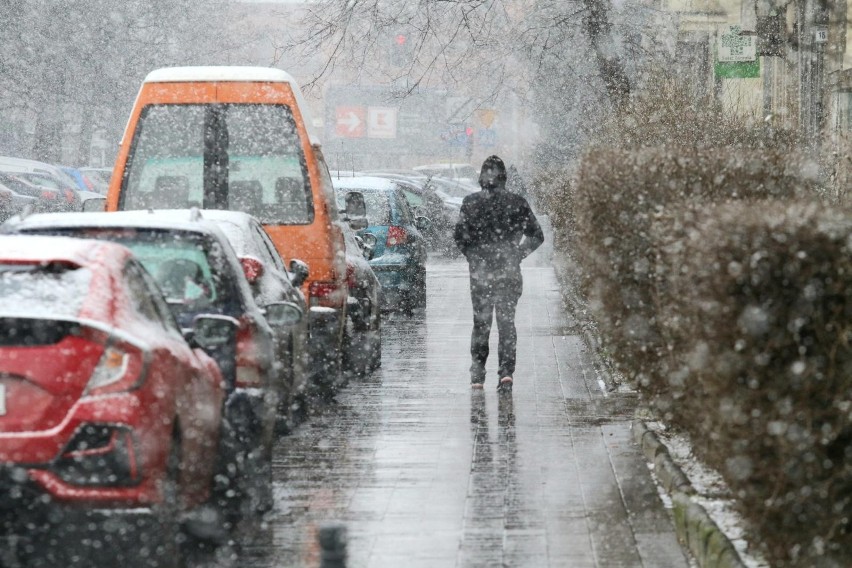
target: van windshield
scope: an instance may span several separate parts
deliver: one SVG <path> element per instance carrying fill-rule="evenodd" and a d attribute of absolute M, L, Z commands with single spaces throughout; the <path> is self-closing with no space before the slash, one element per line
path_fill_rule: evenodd
<path fill-rule="evenodd" d="M 185 208 L 195 206 L 205 208 L 241 211 L 256 216 L 262 223 L 281 224 L 309 224 L 315 219 L 305 159 L 291 109 L 285 105 L 256 104 L 178 105 L 150 105 L 142 111 L 127 164 L 121 194 L 120 210 Z"/>

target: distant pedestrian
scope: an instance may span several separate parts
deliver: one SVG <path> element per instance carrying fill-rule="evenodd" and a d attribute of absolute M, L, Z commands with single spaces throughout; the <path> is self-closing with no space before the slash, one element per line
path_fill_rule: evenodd
<path fill-rule="evenodd" d="M 474 321 L 470 347 L 472 362 L 470 369 L 472 388 L 482 388 L 485 380 L 485 366 L 489 353 L 489 338 L 492 320 L 492 314 L 496 313 L 499 338 L 498 349 L 498 390 L 511 393 L 515 368 L 517 339 L 514 321 L 517 303 L 522 293 L 521 261 L 540 246 L 544 239 L 542 230 L 525 197 L 506 191 L 507 171 L 503 162 L 498 156 L 490 156 L 482 165 L 479 180 L 482 191 L 465 196 L 454 232 L 454 239 L 459 249 L 469 262 L 471 296 L 474 315 Z"/>

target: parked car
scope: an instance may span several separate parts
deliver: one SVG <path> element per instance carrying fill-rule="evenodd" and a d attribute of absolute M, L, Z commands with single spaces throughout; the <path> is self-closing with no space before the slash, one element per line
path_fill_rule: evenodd
<path fill-rule="evenodd" d="M 0 184 L 8 188 L 17 193 L 34 199 L 33 206 L 33 212 L 55 212 L 67 210 L 67 202 L 62 191 L 57 189 L 37 185 L 20 177 L 16 174 L 5 172 L 0 172 Z"/>
<path fill-rule="evenodd" d="M 108 191 L 112 172 L 112 168 L 88 167 L 82 167 L 78 170 L 86 175 L 92 183 L 94 187 L 94 191 L 102 195 L 106 195 Z"/>
<path fill-rule="evenodd" d="M 437 163 L 413 167 L 413 170 L 432 177 L 436 176 L 459 182 L 470 184 L 476 184 L 480 173 L 471 165 L 466 163 Z"/>
<path fill-rule="evenodd" d="M 382 345 L 381 332 L 381 318 L 382 296 L 381 285 L 369 262 L 373 256 L 374 246 L 365 242 L 364 238 L 356 233 L 348 224 L 343 223 L 343 231 L 346 248 L 348 299 L 347 314 L 348 320 L 344 356 L 344 366 L 346 370 L 360 375 L 374 370 L 381 366 Z"/>
<path fill-rule="evenodd" d="M 36 198 L 18 194 L 10 188 L 2 183 L 0 179 L 0 222 L 4 221 L 15 215 L 20 213 L 27 207 L 35 208 L 37 202 Z"/>
<path fill-rule="evenodd" d="M 190 328 L 198 314 L 214 314 L 228 318 L 236 324 L 235 337 L 221 345 L 213 354 L 224 376 L 227 395 L 224 414 L 235 439 L 226 442 L 231 462 L 240 467 L 228 469 L 228 476 L 249 502 L 263 509 L 271 506 L 271 457 L 276 417 L 275 412 L 281 384 L 275 373 L 272 322 L 276 325 L 295 325 L 302 316 L 300 308 L 286 301 L 266 305 L 266 318 L 256 303 L 242 266 L 227 238 L 215 223 L 202 219 L 197 211 L 176 210 L 148 212 L 43 214 L 30 216 L 8 229 L 25 234 L 43 234 L 107 240 L 127 246 L 158 282 L 181 328 Z"/>
<path fill-rule="evenodd" d="M 454 204 L 448 195 L 438 189 L 428 176 L 420 176 L 413 172 L 409 175 L 405 175 L 395 170 L 363 174 L 369 176 L 393 179 L 403 192 L 415 216 L 422 216 L 431 220 L 430 228 L 424 232 L 428 248 L 452 256 L 456 256 L 458 252 L 453 239 L 453 231 L 460 209 L 460 204 Z"/>
<path fill-rule="evenodd" d="M 202 214 L 203 218 L 216 223 L 229 240 L 237 254 L 246 274 L 256 303 L 261 307 L 278 302 L 288 302 L 298 306 L 303 313 L 307 313 L 307 306 L 300 287 L 309 274 L 308 266 L 297 259 L 290 262 L 293 275 L 287 270 L 282 259 L 257 219 L 245 213 L 219 210 L 205 210 Z M 279 401 L 277 414 L 281 425 L 292 424 L 294 404 L 305 404 L 304 397 L 310 385 L 310 361 L 308 319 L 304 318 L 294 325 L 274 327 L 276 352 L 275 361 L 279 368 L 277 375 L 284 381 L 284 391 Z"/>
<path fill-rule="evenodd" d="M 69 166 L 58 166 L 60 169 L 71 177 L 75 183 L 77 191 L 96 192 L 96 187 L 95 185 L 88 175 L 81 170 L 77 168 Z"/>
<path fill-rule="evenodd" d="M 415 217 L 400 187 L 392 180 L 374 177 L 355 177 L 334 180 L 339 207 L 349 209 L 350 194 L 362 194 L 366 207 L 367 226 L 361 234 L 370 234 L 374 240 L 370 264 L 381 283 L 383 300 L 386 307 L 398 306 L 406 309 L 426 307 L 426 267 L 427 251 L 421 231 L 430 229 L 430 220 L 424 217 Z"/>
<path fill-rule="evenodd" d="M 332 391 L 339 382 L 346 323 L 347 293 L 344 238 L 339 224 L 331 181 L 300 88 L 290 75 L 278 69 L 251 67 L 185 67 L 154 70 L 145 79 L 133 107 L 116 160 L 106 204 L 106 211 L 125 211 L 134 209 L 199 207 L 203 209 L 225 209 L 246 212 L 258 218 L 286 263 L 298 258 L 310 265 L 310 275 L 302 286 L 310 311 L 311 348 L 314 364 L 321 367 L 322 381 Z M 205 164 L 226 164 L 226 167 L 205 167 Z"/>
<path fill-rule="evenodd" d="M 224 396 L 221 374 L 216 363 L 199 348 L 190 348 L 153 279 L 125 247 L 110 243 L 37 236 L 0 236 L 0 463 L 2 532 L 33 540 L 28 550 L 40 547 L 56 531 L 80 523 L 108 519 L 115 531 L 123 519 L 125 531 L 146 524 L 152 531 L 148 551 L 140 550 L 139 555 L 168 554 L 180 515 L 205 504 L 212 495 Z M 194 343 L 214 340 L 223 327 L 216 318 L 200 315 L 194 320 Z"/>
<path fill-rule="evenodd" d="M 10 173 L 21 179 L 28 181 L 36 185 L 53 189 L 59 191 L 60 199 L 64 197 L 64 210 L 73 211 L 80 210 L 81 200 L 76 189 L 76 182 L 59 167 L 42 162 L 20 158 L 0 157 L 0 172 Z"/>

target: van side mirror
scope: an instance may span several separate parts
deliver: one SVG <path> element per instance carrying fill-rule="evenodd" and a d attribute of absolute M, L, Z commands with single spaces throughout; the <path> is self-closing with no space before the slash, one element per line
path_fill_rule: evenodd
<path fill-rule="evenodd" d="M 304 262 L 294 258 L 290 263 L 289 268 L 291 275 L 291 282 L 295 288 L 299 288 L 308 278 L 310 273 L 308 265 Z"/>
<path fill-rule="evenodd" d="M 89 198 L 83 201 L 81 210 L 84 212 L 101 212 L 105 211 L 106 207 L 106 198 Z"/>
<path fill-rule="evenodd" d="M 375 250 L 378 240 L 375 234 L 366 232 L 356 237 L 362 248 L 362 252 L 366 260 L 372 260 L 375 254 Z"/>
<path fill-rule="evenodd" d="M 368 225 L 365 200 L 362 193 L 352 191 L 345 194 L 345 209 L 342 213 L 344 214 L 344 221 L 348 223 L 353 230 L 357 231 L 367 228 Z"/>

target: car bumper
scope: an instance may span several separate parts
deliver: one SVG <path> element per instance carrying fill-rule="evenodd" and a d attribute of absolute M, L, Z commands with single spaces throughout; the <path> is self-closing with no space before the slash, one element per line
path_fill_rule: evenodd
<path fill-rule="evenodd" d="M 16 480 L 23 484 L 31 484 L 43 498 L 53 502 L 85 505 L 90 508 L 124 508 L 147 507 L 160 501 L 160 492 L 156 480 L 162 475 L 168 450 L 160 441 L 170 439 L 171 424 L 165 423 L 156 416 L 163 409 L 153 409 L 142 404 L 139 398 L 129 393 L 110 396 L 107 405 L 103 397 L 92 399 L 81 399 L 62 423 L 45 432 L 0 434 L 0 469 L 17 472 L 15 476 L 6 478 L 6 483 Z M 83 436 L 87 427 L 113 432 L 114 436 L 103 452 L 93 457 L 63 458 Z M 90 479 L 80 483 L 80 478 Z M 74 454 L 80 457 L 86 452 Z"/>
<path fill-rule="evenodd" d="M 381 286 L 382 292 L 382 306 L 393 305 L 418 286 L 418 282 L 423 270 L 423 266 L 411 258 L 398 257 L 389 262 L 383 258 L 381 262 L 371 262 L 371 266 Z"/>

